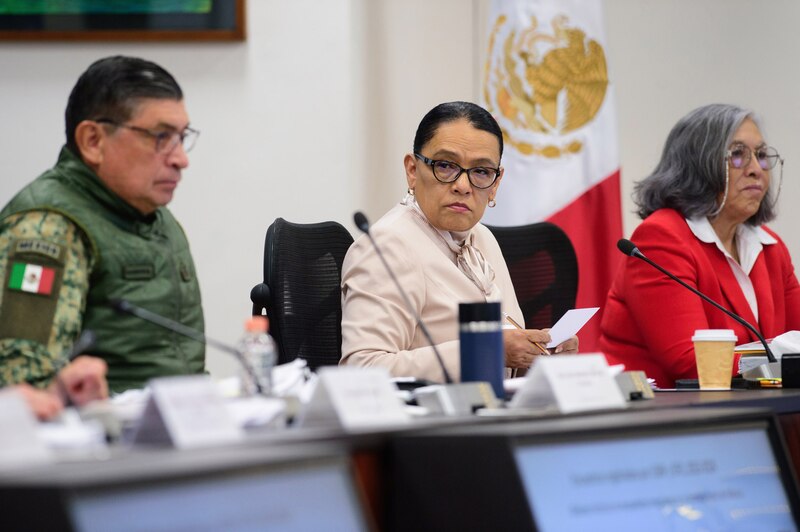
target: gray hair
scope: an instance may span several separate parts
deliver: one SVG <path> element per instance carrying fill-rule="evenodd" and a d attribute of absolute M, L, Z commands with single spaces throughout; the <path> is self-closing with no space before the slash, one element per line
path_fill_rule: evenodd
<path fill-rule="evenodd" d="M 643 219 L 660 208 L 672 208 L 686 218 L 709 216 L 718 210 L 718 197 L 725 192 L 727 163 L 726 154 L 735 133 L 747 118 L 760 125 L 753 112 L 733 105 L 721 104 L 712 104 L 695 109 L 679 120 L 670 132 L 665 144 L 660 161 L 651 175 L 636 183 L 634 187 L 633 200 L 638 207 L 637 214 Z M 777 197 L 776 188 L 771 185 L 757 212 L 744 223 L 754 226 L 758 226 L 775 218 Z"/>

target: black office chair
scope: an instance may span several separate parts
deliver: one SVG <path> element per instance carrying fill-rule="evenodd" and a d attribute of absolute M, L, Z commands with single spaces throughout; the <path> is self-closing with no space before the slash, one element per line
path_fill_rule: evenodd
<path fill-rule="evenodd" d="M 525 321 L 526 328 L 542 329 L 551 327 L 567 311 L 575 307 L 578 283 L 578 268 L 576 254 L 569 238 L 559 227 L 547 222 L 543 222 L 523 226 L 507 227 L 487 226 L 493 233 L 499 244 L 506 262 Z"/>
<path fill-rule="evenodd" d="M 264 281 L 251 290 L 254 315 L 260 315 L 265 309 L 270 321 L 270 331 L 277 343 L 279 352 L 278 363 L 286 363 L 298 358 L 306 359 L 310 368 L 315 369 L 320 366 L 338 364 L 341 354 L 341 268 L 346 253 L 353 241 L 352 235 L 341 225 L 333 221 L 310 224 L 296 224 L 278 217 L 268 229 L 265 240 L 264 265 Z"/>

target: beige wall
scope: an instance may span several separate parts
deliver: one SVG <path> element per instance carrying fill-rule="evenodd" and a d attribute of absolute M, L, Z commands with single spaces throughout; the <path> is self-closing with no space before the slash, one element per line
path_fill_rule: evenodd
<path fill-rule="evenodd" d="M 606 0 L 606 22 L 610 67 L 615 78 L 618 112 L 626 234 L 630 233 L 638 222 L 629 199 L 633 181 L 640 179 L 654 168 L 669 130 L 680 117 L 693 108 L 709 103 L 733 103 L 753 110 L 761 117 L 766 140 L 777 148 L 786 160 L 778 220 L 771 224 L 788 244 L 795 261 L 800 260 L 800 214 L 794 205 L 800 198 L 800 144 L 799 140 L 800 104 L 797 95 L 800 78 L 798 27 L 800 23 L 800 3 L 788 0 L 753 3 L 743 0 L 670 0 Z"/>
<path fill-rule="evenodd" d="M 373 221 L 406 190 L 400 159 L 410 148 L 417 122 L 426 111 L 441 101 L 478 98 L 487 0 L 252 0 L 248 2 L 249 40 L 238 44 L 0 44 L 0 203 L 4 203 L 24 184 L 53 163 L 63 139 L 63 110 L 69 90 L 80 73 L 94 59 L 114 53 L 139 55 L 157 61 L 174 73 L 184 88 L 192 123 L 203 132 L 172 207 L 187 230 L 198 265 L 210 336 L 233 343 L 249 310 L 249 289 L 260 280 L 264 232 L 275 217 L 302 222 L 336 219 L 355 232 L 351 213 L 362 208 Z M 793 0 L 762 2 L 739 0 L 607 0 L 606 5 L 607 53 L 618 106 L 624 211 L 632 212 L 629 194 L 633 180 L 640 178 L 654 166 L 670 126 L 690 108 L 717 100 L 752 107 L 762 116 L 768 139 L 787 159 L 780 220 L 774 225 L 789 244 L 794 257 L 800 257 L 800 215 L 791 206 L 800 196 L 800 182 L 794 177 L 800 158 L 796 126 L 800 121 L 800 107 L 794 94 L 798 85 L 796 25 L 800 22 L 800 5 Z M 214 375 L 228 375 L 235 368 L 227 356 L 210 350 L 208 363 Z M 626 213 L 625 230 L 629 235 L 638 220 Z"/>

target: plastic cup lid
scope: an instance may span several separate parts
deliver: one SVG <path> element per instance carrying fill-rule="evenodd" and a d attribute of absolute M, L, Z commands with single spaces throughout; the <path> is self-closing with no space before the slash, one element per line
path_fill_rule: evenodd
<path fill-rule="evenodd" d="M 692 341 L 726 341 L 737 342 L 737 337 L 732 329 L 706 329 L 704 330 L 695 330 L 694 336 L 692 337 Z"/>

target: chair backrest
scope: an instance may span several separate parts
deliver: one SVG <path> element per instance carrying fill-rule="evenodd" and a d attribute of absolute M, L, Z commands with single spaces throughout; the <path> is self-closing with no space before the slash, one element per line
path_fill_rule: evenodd
<path fill-rule="evenodd" d="M 341 224 L 332 221 L 310 224 L 296 224 L 278 217 L 268 229 L 265 240 L 264 265 L 264 283 L 255 287 L 251 295 L 254 305 L 253 312 L 260 314 L 262 308 L 266 308 L 270 323 L 270 332 L 275 337 L 279 351 L 278 363 L 284 363 L 303 357 L 312 369 L 325 365 L 337 365 L 341 356 L 341 270 L 345 255 L 353 241 L 352 235 Z M 263 290 L 265 284 L 268 290 Z"/>
<path fill-rule="evenodd" d="M 539 329 L 551 327 L 567 311 L 575 307 L 578 283 L 578 268 L 576 254 L 569 238 L 559 227 L 547 222 L 543 222 L 523 226 L 507 227 L 487 226 L 493 233 L 499 244 L 506 262 L 525 321 L 526 327 Z"/>

